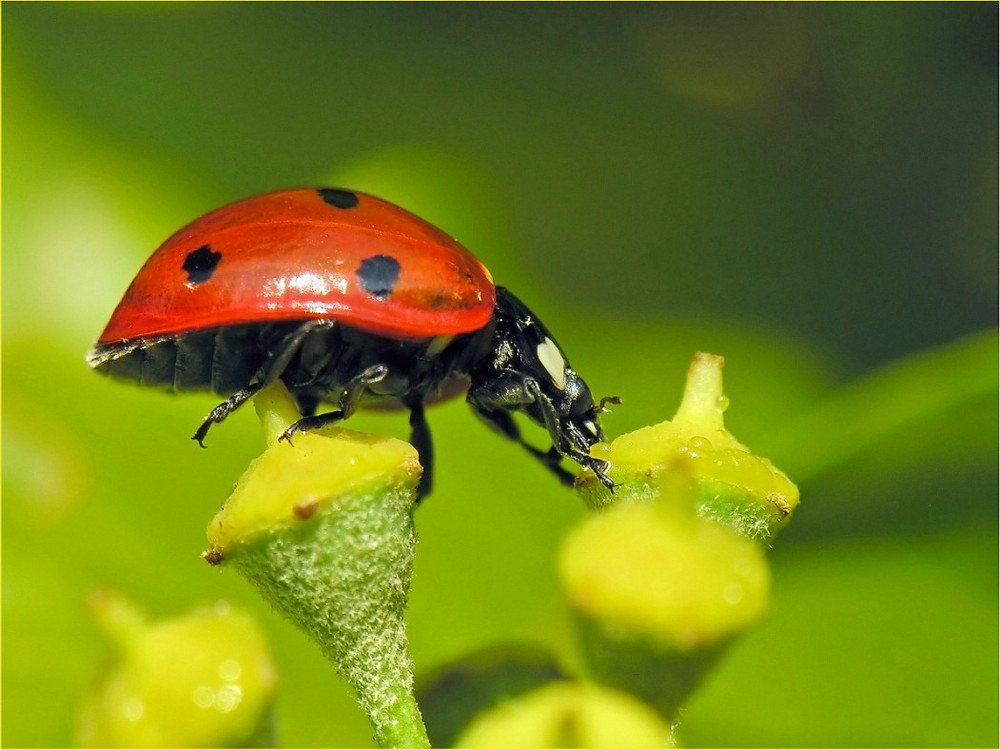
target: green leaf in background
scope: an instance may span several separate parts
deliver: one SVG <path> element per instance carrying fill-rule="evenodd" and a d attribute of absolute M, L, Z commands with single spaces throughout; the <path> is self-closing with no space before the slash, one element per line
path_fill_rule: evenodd
<path fill-rule="evenodd" d="M 996 618 L 996 537 L 993 528 L 896 541 L 868 540 L 830 542 L 774 553 L 776 605 L 770 621 L 747 635 L 686 709 L 681 736 L 690 746 L 889 746 L 934 747 L 979 745 L 995 732 L 998 700 Z"/>

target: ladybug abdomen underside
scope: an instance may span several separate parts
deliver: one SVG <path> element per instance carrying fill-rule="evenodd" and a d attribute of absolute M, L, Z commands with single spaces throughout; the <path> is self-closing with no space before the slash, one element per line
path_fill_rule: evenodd
<path fill-rule="evenodd" d="M 281 378 L 305 413 L 311 413 L 319 402 L 335 403 L 352 378 L 374 364 L 386 365 L 390 375 L 366 392 L 366 403 L 394 403 L 412 396 L 433 396 L 445 383 L 468 370 L 468 358 L 475 348 L 468 345 L 475 334 L 410 342 L 376 336 L 342 324 L 331 322 L 311 329 L 296 347 L 284 368 L 272 376 Z M 277 346 L 308 321 L 299 320 L 268 324 L 233 325 L 192 331 L 177 335 L 95 346 L 88 359 L 92 367 L 105 374 L 170 391 L 207 390 L 226 398 L 258 381 Z"/>
<path fill-rule="evenodd" d="M 229 326 L 219 328 L 199 330 L 175 336 L 144 339 L 113 345 L 98 345 L 89 355 L 89 363 L 98 371 L 113 377 L 135 381 L 141 385 L 173 391 L 188 391 L 209 390 L 219 395 L 228 396 L 249 385 L 263 362 L 265 349 L 261 340 L 262 326 Z"/>

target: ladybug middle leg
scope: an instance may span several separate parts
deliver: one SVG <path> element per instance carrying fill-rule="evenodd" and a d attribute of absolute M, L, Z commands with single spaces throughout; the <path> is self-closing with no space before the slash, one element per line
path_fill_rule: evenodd
<path fill-rule="evenodd" d="M 389 373 L 389 368 L 383 364 L 376 364 L 367 368 L 350 380 L 345 387 L 338 400 L 338 410 L 322 414 L 303 417 L 291 425 L 279 436 L 279 440 L 291 442 L 292 436 L 297 432 L 305 432 L 326 426 L 348 418 L 355 412 L 366 388 L 385 379 Z"/>
<path fill-rule="evenodd" d="M 426 418 L 422 397 L 419 396 L 404 400 L 404 404 L 410 411 L 409 423 L 411 428 L 410 442 L 417 451 L 423 471 L 416 490 L 416 497 L 417 503 L 429 494 L 433 485 L 433 468 L 434 456 L 433 445 L 430 430 Z"/>

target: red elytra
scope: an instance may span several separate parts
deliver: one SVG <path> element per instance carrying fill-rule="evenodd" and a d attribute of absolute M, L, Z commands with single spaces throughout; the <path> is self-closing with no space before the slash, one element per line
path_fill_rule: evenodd
<path fill-rule="evenodd" d="M 215 327 L 308 318 L 333 318 L 360 330 L 405 341 L 475 331 L 489 323 L 497 297 L 489 271 L 467 250 L 444 232 L 400 207 L 367 194 L 337 190 L 291 189 L 255 196 L 215 210 L 176 232 L 154 252 L 134 279 L 97 342 L 100 346 Z M 360 269 L 373 260 L 375 290 Z"/>

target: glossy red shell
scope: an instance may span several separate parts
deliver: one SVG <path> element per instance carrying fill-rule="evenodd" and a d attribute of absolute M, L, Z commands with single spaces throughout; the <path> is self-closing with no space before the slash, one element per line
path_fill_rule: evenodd
<path fill-rule="evenodd" d="M 341 196 L 357 196 L 357 205 L 341 208 L 324 200 L 318 189 L 293 189 L 252 197 L 215 210 L 175 233 L 148 259 L 128 289 L 98 341 L 100 345 L 171 335 L 220 326 L 298 319 L 331 318 L 367 332 L 399 339 L 418 339 L 478 330 L 489 322 L 495 303 L 495 289 L 489 271 L 467 250 L 441 230 L 397 206 L 361 192 L 325 191 Z M 384 255 L 398 262 L 398 273 L 389 289 L 377 295 L 366 289 L 358 272 L 363 261 Z M 202 279 L 184 268 L 191 255 L 198 252 L 220 255 L 214 267 Z"/>

